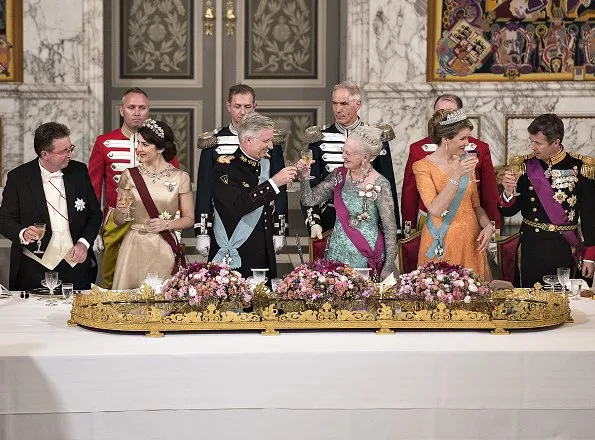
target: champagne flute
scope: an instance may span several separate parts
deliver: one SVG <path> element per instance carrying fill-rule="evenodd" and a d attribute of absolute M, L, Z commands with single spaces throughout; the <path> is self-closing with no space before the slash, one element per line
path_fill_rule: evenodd
<path fill-rule="evenodd" d="M 312 150 L 308 149 L 307 150 L 303 150 L 301 153 L 301 159 L 303 160 L 307 167 L 310 167 L 313 161 L 313 157 Z M 309 175 L 306 179 L 310 180 L 314 179 L 314 176 Z"/>
<path fill-rule="evenodd" d="M 569 282 L 570 278 L 570 268 L 563 267 L 559 267 L 558 269 L 557 267 L 557 272 L 558 280 L 562 286 L 562 294 L 566 293 L 566 284 Z"/>
<path fill-rule="evenodd" d="M 290 193 L 299 191 L 299 185 L 295 185 L 295 181 L 293 180 L 286 185 L 286 192 Z M 292 167 L 296 166 L 296 162 L 291 161 L 287 161 L 289 162 L 286 162 L 286 167 Z"/>
<path fill-rule="evenodd" d="M 33 227 L 36 229 L 37 235 L 37 250 L 34 251 L 35 254 L 41 254 L 45 252 L 40 250 L 40 246 L 41 248 L 41 241 L 45 234 L 46 228 L 46 224 L 44 223 L 34 223 Z"/>

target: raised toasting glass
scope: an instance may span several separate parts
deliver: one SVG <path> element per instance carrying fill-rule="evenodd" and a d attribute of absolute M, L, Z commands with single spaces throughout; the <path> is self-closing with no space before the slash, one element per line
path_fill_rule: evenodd
<path fill-rule="evenodd" d="M 125 221 L 132 221 L 135 219 L 131 215 L 131 206 L 134 201 L 134 197 L 131 190 L 119 188 L 118 191 L 118 199 L 125 205 L 127 210 L 126 214 Z"/>
<path fill-rule="evenodd" d="M 37 235 L 37 250 L 34 251 L 35 254 L 40 254 L 45 253 L 40 249 L 41 247 L 41 241 L 45 234 L 46 228 L 46 224 L 44 223 L 34 223 L 33 227 L 36 231 Z"/>
<path fill-rule="evenodd" d="M 312 150 L 308 149 L 307 150 L 303 150 L 301 153 L 301 158 L 308 167 L 310 167 L 313 161 L 313 159 Z M 306 179 L 310 180 L 314 179 L 314 176 L 309 175 Z"/>

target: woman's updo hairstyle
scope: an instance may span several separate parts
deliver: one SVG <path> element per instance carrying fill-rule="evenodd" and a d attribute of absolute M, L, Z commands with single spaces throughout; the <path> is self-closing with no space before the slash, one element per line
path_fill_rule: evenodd
<path fill-rule="evenodd" d="M 439 145 L 442 139 L 452 139 L 461 131 L 466 128 L 473 130 L 473 124 L 467 118 L 463 109 L 451 110 L 442 109 L 437 111 L 436 111 L 428 122 L 428 135 L 432 142 Z"/>
<path fill-rule="evenodd" d="M 168 163 L 176 156 L 177 152 L 176 146 L 174 142 L 174 137 L 173 132 L 169 125 L 163 121 L 156 121 L 152 119 L 147 119 L 138 131 L 145 141 L 150 144 L 154 144 L 158 150 L 162 151 L 162 156 Z"/>

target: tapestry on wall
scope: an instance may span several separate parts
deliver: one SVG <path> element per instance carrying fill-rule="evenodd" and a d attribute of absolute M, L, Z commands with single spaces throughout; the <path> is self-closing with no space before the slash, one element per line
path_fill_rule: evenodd
<path fill-rule="evenodd" d="M 595 0 L 429 0 L 428 5 L 428 81 L 496 81 L 519 80 L 595 80 Z"/>

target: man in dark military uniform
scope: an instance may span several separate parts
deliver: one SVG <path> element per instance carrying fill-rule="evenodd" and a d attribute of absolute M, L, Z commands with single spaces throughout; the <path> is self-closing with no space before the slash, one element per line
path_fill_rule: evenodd
<path fill-rule="evenodd" d="M 267 275 L 270 280 L 276 277 L 276 268 L 273 219 L 274 209 L 274 202 L 281 189 L 296 177 L 297 171 L 295 167 L 284 168 L 273 174 L 271 163 L 267 156 L 268 151 L 273 148 L 273 122 L 270 118 L 251 111 L 242 118 L 238 126 L 239 147 L 231 154 L 219 156 L 214 167 L 212 189 L 214 210 L 213 225 L 209 232 L 211 243 L 208 261 L 226 262 L 246 277 L 252 276 L 251 269 L 270 269 Z"/>
<path fill-rule="evenodd" d="M 583 276 L 589 278 L 593 276 L 595 256 L 595 159 L 568 152 L 563 148 L 564 124 L 556 114 L 544 114 L 537 117 L 528 127 L 533 154 L 511 159 L 510 163 L 517 166 L 520 177 L 515 179 L 514 169 L 506 172 L 503 179 L 504 190 L 499 199 L 499 210 L 505 216 L 512 216 L 521 211 L 523 218 L 515 264 L 515 286 L 531 287 L 537 282 L 543 283 L 542 276 L 550 274 L 556 275 L 558 266 L 571 268 L 571 279 L 580 274 L 573 274 L 579 267 Z M 580 218 L 582 238 L 578 231 Z"/>
<path fill-rule="evenodd" d="M 348 134 L 355 128 L 363 124 L 358 115 L 358 111 L 361 106 L 361 93 L 359 87 L 353 82 L 344 82 L 335 86 L 332 98 L 335 123 L 330 125 L 309 127 L 306 131 L 306 138 L 309 143 L 308 147 L 312 152 L 314 162 L 311 168 L 311 187 L 315 186 L 322 181 L 335 169 L 343 164 L 342 149 Z M 335 209 L 332 199 L 314 207 L 301 207 L 311 237 L 322 238 L 322 232 L 333 228 L 335 221 Z M 388 141 L 394 139 L 394 134 L 390 126 L 379 126 L 383 131 L 383 148 L 380 154 L 373 162 L 373 167 L 390 182 L 395 206 L 395 217 L 398 225 L 400 222 L 400 218 L 392 160 Z"/>
<path fill-rule="evenodd" d="M 201 150 L 198 172 L 198 183 L 195 208 L 195 223 L 194 227 L 197 238 L 197 250 L 200 255 L 207 256 L 210 243 L 209 235 L 213 222 L 213 174 L 215 165 L 219 157 L 233 155 L 238 151 L 239 143 L 237 128 L 242 117 L 256 108 L 254 90 L 250 86 L 243 84 L 236 84 L 229 89 L 227 107 L 231 120 L 230 125 L 214 131 L 204 133 L 199 137 L 198 146 Z M 286 188 L 283 188 L 275 198 L 274 235 L 284 238 L 288 232 L 288 201 Z M 273 148 L 270 154 L 271 164 L 271 176 L 285 167 L 282 146 L 285 142 L 285 134 L 275 130 L 273 141 Z M 285 239 L 275 239 L 278 253 L 285 244 Z"/>

